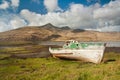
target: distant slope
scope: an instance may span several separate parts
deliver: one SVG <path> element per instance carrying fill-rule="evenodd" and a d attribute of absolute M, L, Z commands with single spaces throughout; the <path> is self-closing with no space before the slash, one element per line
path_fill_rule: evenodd
<path fill-rule="evenodd" d="M 81 41 L 120 41 L 120 32 L 103 32 L 89 31 L 78 29 L 73 30 L 68 27 L 59 28 L 54 26 L 53 25 L 49 23 L 50 24 L 48 24 L 41 26 L 33 26 L 25 27 L 9 31 L 3 32 L 0 33 L 0 41 L 35 41 L 39 40 L 42 41 L 46 40 L 61 41 L 66 40 L 73 39 Z"/>

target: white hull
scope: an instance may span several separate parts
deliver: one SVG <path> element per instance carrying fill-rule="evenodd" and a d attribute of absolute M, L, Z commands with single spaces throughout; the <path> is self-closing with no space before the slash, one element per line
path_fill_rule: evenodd
<path fill-rule="evenodd" d="M 49 50 L 52 54 L 54 57 L 59 57 L 66 58 L 75 59 L 82 60 L 95 63 L 100 63 L 103 57 L 104 52 L 105 48 L 106 47 L 101 47 L 103 48 L 91 49 L 77 49 L 79 50 L 73 49 L 74 50 L 68 49 L 53 49 L 49 48 Z"/>

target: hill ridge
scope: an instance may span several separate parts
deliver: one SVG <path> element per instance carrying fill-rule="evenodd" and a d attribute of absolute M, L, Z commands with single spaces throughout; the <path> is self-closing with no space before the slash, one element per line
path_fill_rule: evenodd
<path fill-rule="evenodd" d="M 1 32 L 0 35 L 0 41 L 22 41 L 20 40 L 25 41 L 42 41 L 46 40 L 50 41 L 48 40 L 57 41 L 61 41 L 66 40 L 73 39 L 81 41 L 120 41 L 120 32 L 104 32 L 90 31 L 79 29 L 73 29 L 75 30 L 68 28 L 70 27 L 60 28 L 59 28 L 49 23 L 48 24 L 41 26 L 32 26 L 28 27 L 28 26 L 12 30 L 4 32 Z"/>

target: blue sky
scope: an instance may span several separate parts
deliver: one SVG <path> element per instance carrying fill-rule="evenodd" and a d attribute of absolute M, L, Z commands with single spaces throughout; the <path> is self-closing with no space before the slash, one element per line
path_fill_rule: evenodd
<path fill-rule="evenodd" d="M 12 13 L 13 12 L 18 13 L 23 9 L 29 9 L 31 11 L 36 12 L 42 14 L 46 14 L 47 12 L 46 8 L 45 7 L 43 2 L 45 1 L 43 0 L 20 0 L 19 5 L 17 8 L 17 10 L 15 11 L 10 8 L 7 9 L 8 11 Z M 92 5 L 96 3 L 98 3 L 102 5 L 109 3 L 111 0 L 58 0 L 58 3 L 59 7 L 63 9 L 63 10 L 67 10 L 68 9 L 70 4 L 72 3 L 79 4 L 83 4 L 84 6 L 88 6 Z M 1 5 L 4 0 L 1 0 L 0 0 L 0 3 Z M 11 2 L 11 0 L 5 0 L 6 1 Z M 3 9 L 2 11 L 4 11 Z"/>
<path fill-rule="evenodd" d="M 71 28 L 76 28 L 92 30 L 107 31 L 120 31 L 120 14 L 119 16 L 120 10 L 120 0 L 0 0 L 0 32 L 1 32 L 26 26 L 40 26 L 48 23 L 52 23 L 54 25 L 59 27 L 68 26 Z"/>

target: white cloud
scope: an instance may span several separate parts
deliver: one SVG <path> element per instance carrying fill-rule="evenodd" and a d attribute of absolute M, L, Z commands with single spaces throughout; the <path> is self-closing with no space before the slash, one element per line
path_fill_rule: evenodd
<path fill-rule="evenodd" d="M 6 13 L 1 16 L 0 17 L 0 32 L 1 32 L 9 30 L 14 29 L 25 26 L 26 24 L 27 26 L 27 24 L 23 18 L 21 18 L 21 16 L 14 14 L 10 14 Z"/>
<path fill-rule="evenodd" d="M 94 15 L 93 15 L 96 20 L 98 20 L 98 26 L 103 27 L 108 26 L 106 25 L 115 27 L 116 26 L 120 26 L 120 0 L 116 0 L 118 1 L 112 1 L 108 4 L 107 4 L 100 8 L 96 10 L 94 10 Z"/>
<path fill-rule="evenodd" d="M 94 11 L 94 17 L 99 19 L 99 18 L 103 19 L 107 18 L 105 19 L 112 19 L 117 17 L 120 16 L 119 12 L 120 14 L 120 2 L 119 1 L 115 1 L 113 2 L 108 3 L 110 4 L 105 5 L 101 8 L 98 9 Z"/>
<path fill-rule="evenodd" d="M 29 10 L 25 9 L 23 10 L 22 10 L 20 14 L 22 15 L 20 16 L 23 16 L 25 20 L 29 21 L 28 22 L 28 25 L 30 26 L 34 25 L 33 26 L 41 25 L 41 17 L 43 19 L 41 14 L 38 14 L 34 12 L 30 12 Z"/>
<path fill-rule="evenodd" d="M 11 0 L 11 3 L 7 1 L 3 0 L 2 0 L 2 4 L 0 4 L 0 9 L 4 9 L 4 10 L 8 8 L 13 7 L 15 8 L 19 6 L 19 2 L 21 1 L 17 0 Z"/>
<path fill-rule="evenodd" d="M 10 30 L 10 26 L 5 23 L 4 21 L 0 21 L 0 32 L 7 31 L 5 30 Z"/>
<path fill-rule="evenodd" d="M 0 3 L 0 9 L 7 9 L 9 7 L 9 3 L 7 1 L 3 0 L 2 3 L 1 5 Z"/>
<path fill-rule="evenodd" d="M 49 12 L 60 10 L 61 10 L 58 5 L 58 0 L 44 0 L 44 4 L 46 8 L 48 11 Z"/>
<path fill-rule="evenodd" d="M 17 0 L 11 0 L 11 6 L 14 7 L 18 7 L 19 6 L 19 2 L 21 1 Z"/>
<path fill-rule="evenodd" d="M 0 16 L 0 32 L 1 32 L 12 29 L 9 23 L 8 24 L 9 21 L 9 17 L 12 15 L 7 16 L 9 15 L 4 14 Z"/>
<path fill-rule="evenodd" d="M 10 24 L 12 27 L 14 29 L 25 26 L 27 24 L 24 19 L 21 18 L 17 16 L 13 16 L 15 17 L 10 21 Z"/>

